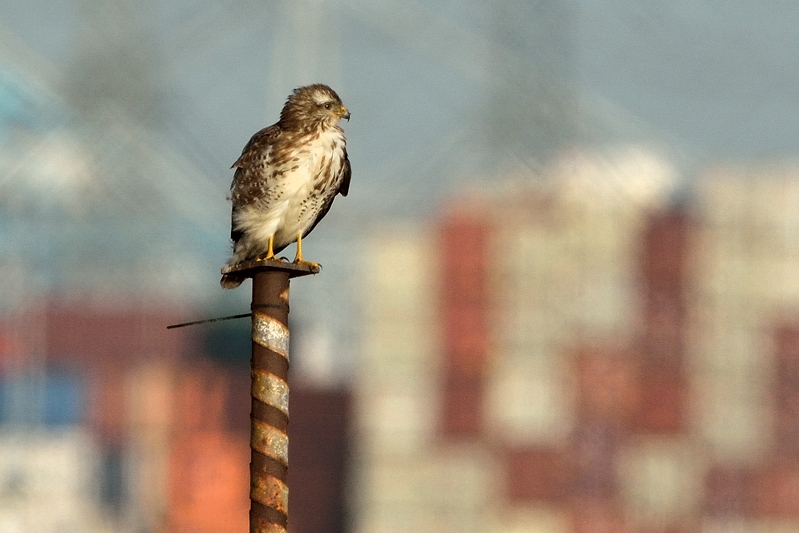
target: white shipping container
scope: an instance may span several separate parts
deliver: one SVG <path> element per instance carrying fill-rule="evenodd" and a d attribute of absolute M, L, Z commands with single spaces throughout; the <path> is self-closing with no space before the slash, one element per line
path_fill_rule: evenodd
<path fill-rule="evenodd" d="M 373 321 L 365 325 L 362 331 L 363 337 L 363 349 L 364 357 L 362 363 L 364 379 L 371 379 L 383 369 L 398 365 L 407 367 L 415 372 L 423 372 L 435 363 L 434 356 L 439 341 L 436 337 L 438 330 L 438 324 L 433 325 L 414 317 L 404 317 L 400 319 L 389 321 Z"/>
<path fill-rule="evenodd" d="M 407 232 L 399 234 L 389 233 L 374 239 L 365 247 L 364 260 L 369 267 L 364 274 L 369 297 L 362 302 L 368 306 L 377 306 L 386 305 L 404 307 L 406 303 L 430 297 L 429 287 L 435 275 L 434 267 L 436 258 L 432 236 L 415 228 L 409 228 Z"/>
<path fill-rule="evenodd" d="M 572 529 L 570 517 L 563 510 L 549 506 L 540 506 L 532 505 L 520 505 L 501 508 L 501 515 L 495 528 L 490 529 L 497 533 L 571 533 Z"/>
<path fill-rule="evenodd" d="M 624 449 L 620 455 L 619 470 L 624 503 L 634 523 L 645 528 L 663 528 L 684 523 L 696 514 L 701 500 L 703 473 L 702 456 L 698 453 L 695 443 L 688 439 L 648 437 L 635 440 Z"/>
<path fill-rule="evenodd" d="M 568 386 L 568 371 L 562 357 L 501 360 L 489 375 L 486 400 L 486 416 L 492 436 L 501 442 L 516 444 L 554 444 L 567 437 L 573 426 L 575 414 L 574 399 Z"/>
<path fill-rule="evenodd" d="M 363 452 L 375 456 L 412 456 L 424 454 L 433 441 L 439 414 L 438 405 L 438 396 L 433 386 L 415 381 L 408 381 L 403 383 L 392 383 L 376 389 L 363 389 L 359 397 L 357 412 L 357 425 Z"/>
<path fill-rule="evenodd" d="M 736 518 L 715 518 L 705 520 L 701 529 L 701 533 L 795 533 L 799 532 L 799 520 L 760 520 Z"/>
<path fill-rule="evenodd" d="M 135 516 L 139 526 L 156 532 L 162 526 L 164 516 L 167 516 L 170 502 L 169 491 L 169 483 L 171 442 L 169 438 L 158 434 L 149 433 L 142 433 L 131 437 L 127 451 L 126 468 L 131 472 L 128 499 L 129 512 Z"/>
<path fill-rule="evenodd" d="M 767 307 L 794 307 L 799 305 L 799 259 L 783 253 L 769 257 L 754 259 L 754 268 L 757 273 L 757 279 L 753 280 L 754 296 L 762 299 Z"/>
<path fill-rule="evenodd" d="M 512 353 L 517 351 L 532 352 L 530 351 L 541 352 L 547 351 L 561 340 L 565 333 L 567 324 L 555 313 L 548 313 L 544 310 L 533 305 L 526 304 L 517 306 L 511 305 L 495 310 L 493 323 L 495 327 L 494 335 L 496 348 L 502 353 Z"/>
<path fill-rule="evenodd" d="M 749 382 L 751 386 L 765 385 L 759 377 L 768 375 L 771 369 L 770 358 L 767 352 L 769 340 L 762 326 L 738 320 L 723 313 L 702 317 L 693 327 L 688 351 L 691 368 L 700 375 L 712 375 L 735 382 Z"/>
<path fill-rule="evenodd" d="M 741 214 L 745 212 L 745 207 L 748 201 L 748 193 L 745 180 L 740 176 L 736 175 L 736 168 L 718 166 L 707 171 L 700 179 L 696 180 L 696 191 L 695 204 L 703 219 L 715 226 L 724 226 L 737 225 Z"/>
<path fill-rule="evenodd" d="M 492 501 L 501 488 L 500 469 L 492 450 L 480 443 L 468 443 L 456 444 L 452 443 L 433 450 L 421 464 L 426 480 L 425 499 L 435 507 L 443 509 L 452 516 L 465 515 L 484 522 L 487 503 Z"/>
<path fill-rule="evenodd" d="M 377 531 L 397 532 L 418 531 L 429 531 L 459 533 L 466 532 L 478 533 L 485 531 L 491 499 L 497 492 L 496 467 L 487 451 L 479 446 L 448 446 L 435 453 L 430 447 L 429 454 L 398 461 L 390 459 L 364 464 L 360 471 L 360 498 L 357 506 L 363 511 L 357 514 L 356 531 L 372 532 Z"/>
<path fill-rule="evenodd" d="M 695 399 L 693 407 L 693 423 L 696 433 L 706 445 L 714 459 L 736 464 L 752 464 L 761 458 L 768 449 L 773 426 L 773 409 L 764 386 L 748 386 L 744 380 L 731 380 L 707 375 L 695 378 Z"/>
<path fill-rule="evenodd" d="M 7 525 L 7 531 L 34 531 L 38 533 L 58 533 L 64 531 L 78 531 L 90 533 L 104 531 L 97 478 L 99 471 L 98 452 L 89 435 L 80 429 L 26 431 L 0 434 L 0 525 Z"/>
<path fill-rule="evenodd" d="M 635 305 L 638 299 L 637 286 L 630 277 L 608 270 L 600 272 L 595 272 L 587 276 L 583 286 L 583 290 L 578 307 L 578 322 L 581 327 L 596 333 L 608 336 L 616 336 L 632 332 L 635 321 Z"/>

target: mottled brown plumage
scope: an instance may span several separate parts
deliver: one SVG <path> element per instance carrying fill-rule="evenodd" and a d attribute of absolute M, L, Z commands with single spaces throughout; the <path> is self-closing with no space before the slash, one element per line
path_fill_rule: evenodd
<path fill-rule="evenodd" d="M 341 118 L 349 119 L 350 114 L 334 91 L 326 85 L 317 84 L 298 88 L 289 97 L 281 112 L 279 122 L 256 133 L 249 141 L 233 166 L 236 170 L 231 187 L 232 214 L 231 237 L 233 241 L 233 254 L 228 264 L 233 265 L 245 260 L 260 259 L 269 260 L 292 242 L 297 242 L 296 262 L 306 263 L 302 256 L 301 240 L 312 231 L 329 210 L 336 195 L 347 196 L 351 173 L 343 130 L 337 124 Z M 242 279 L 226 274 L 220 282 L 224 288 L 233 288 L 241 284 Z"/>

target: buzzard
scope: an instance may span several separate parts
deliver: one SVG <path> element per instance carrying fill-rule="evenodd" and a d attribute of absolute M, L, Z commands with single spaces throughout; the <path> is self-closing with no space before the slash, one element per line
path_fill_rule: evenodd
<path fill-rule="evenodd" d="M 302 253 L 302 241 L 328 212 L 336 195 L 347 196 L 351 174 L 344 133 L 337 123 L 343 118 L 349 120 L 350 114 L 334 90 L 322 83 L 296 88 L 284 104 L 278 122 L 256 133 L 249 141 L 232 167 L 236 169 L 231 186 L 232 215 L 231 236 L 233 243 L 233 254 L 228 264 L 232 266 L 246 260 L 273 260 L 276 254 L 295 241 L 297 245 L 295 263 L 317 265 L 304 260 Z M 230 274 L 223 274 L 221 286 L 229 289 L 241 285 L 242 279 Z"/>

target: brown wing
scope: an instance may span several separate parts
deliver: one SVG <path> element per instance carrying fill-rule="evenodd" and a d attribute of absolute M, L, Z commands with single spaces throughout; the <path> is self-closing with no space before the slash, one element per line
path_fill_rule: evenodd
<path fill-rule="evenodd" d="M 240 156 L 231 167 L 236 169 L 231 185 L 231 193 L 232 209 L 231 218 L 238 208 L 258 199 L 265 187 L 264 181 L 270 179 L 272 173 L 269 168 L 272 151 L 280 138 L 282 131 L 278 124 L 274 124 L 255 133 L 246 144 Z M 231 238 L 235 244 L 241 238 L 242 232 L 234 229 L 233 221 L 231 219 Z"/>
<path fill-rule="evenodd" d="M 351 178 L 351 167 L 346 149 L 344 151 L 344 163 L 341 171 L 343 175 L 341 183 L 337 191 L 330 195 L 323 205 L 313 223 L 303 235 L 303 237 L 307 236 L 324 217 L 328 213 L 337 194 L 341 194 L 343 196 L 347 196 Z"/>
<path fill-rule="evenodd" d="M 275 144 L 279 138 L 282 131 L 278 123 L 276 123 L 255 133 L 250 139 L 244 147 L 240 156 L 230 168 L 244 168 L 249 166 L 263 154 L 267 152 L 269 147 Z"/>
<path fill-rule="evenodd" d="M 351 174 L 351 168 L 350 163 L 347 152 L 345 147 L 344 152 L 344 163 L 342 171 L 343 173 L 343 178 L 340 186 L 337 193 L 345 197 L 347 196 L 350 184 Z"/>

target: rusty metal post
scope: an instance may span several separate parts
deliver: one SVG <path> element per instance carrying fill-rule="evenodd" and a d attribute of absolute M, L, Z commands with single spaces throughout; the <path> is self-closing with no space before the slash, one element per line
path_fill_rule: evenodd
<path fill-rule="evenodd" d="M 251 429 L 250 495 L 251 505 L 249 518 L 251 533 L 285 533 L 288 521 L 288 455 L 289 389 L 288 380 L 289 358 L 289 330 L 288 326 L 290 278 L 318 273 L 318 269 L 309 266 L 275 261 L 251 261 L 223 269 L 223 273 L 233 273 L 242 278 L 253 278 L 252 292 Z"/>

